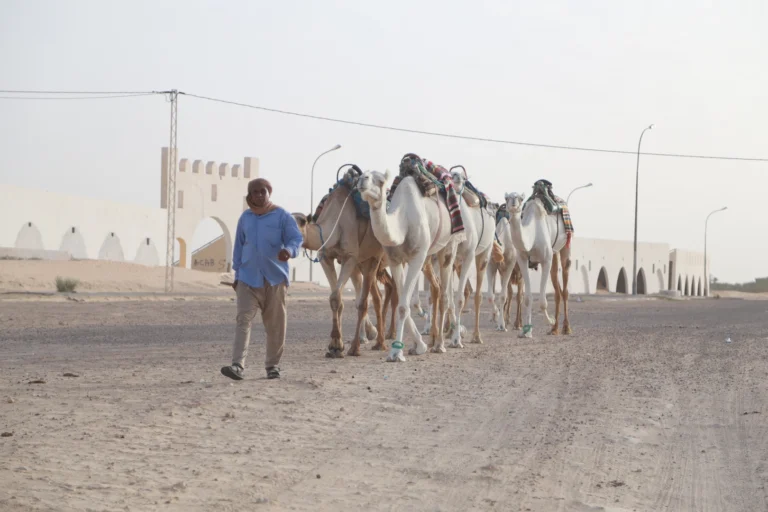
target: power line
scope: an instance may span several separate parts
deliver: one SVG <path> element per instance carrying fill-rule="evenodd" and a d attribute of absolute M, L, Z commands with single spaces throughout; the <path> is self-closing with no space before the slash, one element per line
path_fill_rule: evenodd
<path fill-rule="evenodd" d="M 80 100 L 105 99 L 135 97 L 140 97 L 161 94 L 156 92 L 150 92 L 146 93 L 140 93 L 122 94 L 90 96 L 85 95 L 81 96 L 61 96 L 41 97 L 19 96 L 0 96 L 0 99 L 13 100 Z"/>
<path fill-rule="evenodd" d="M 484 142 L 554 149 L 617 154 L 636 155 L 637 151 L 628 151 L 558 145 L 505 140 L 445 133 L 411 129 L 333 118 L 264 107 L 188 93 L 178 92 L 190 97 L 248 108 L 281 114 L 364 127 L 410 133 Z M 683 154 L 663 153 L 651 153 L 641 152 L 640 155 L 667 157 L 721 160 L 768 162 L 768 158 L 755 158 Z"/>
<path fill-rule="evenodd" d="M 0 90 L 0 94 L 75 94 L 98 95 L 108 95 L 121 94 L 125 95 L 138 94 L 159 94 L 168 92 L 170 91 L 55 91 L 25 90 Z"/>

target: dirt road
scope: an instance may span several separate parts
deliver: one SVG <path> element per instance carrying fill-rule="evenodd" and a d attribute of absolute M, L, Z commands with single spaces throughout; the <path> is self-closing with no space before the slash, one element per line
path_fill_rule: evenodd
<path fill-rule="evenodd" d="M 362 357 L 331 361 L 323 357 L 330 326 L 327 303 L 310 299 L 293 300 L 282 380 L 264 380 L 262 333 L 256 325 L 245 381 L 234 383 L 217 373 L 230 358 L 234 305 L 227 301 L 109 302 L 0 302 L 0 431 L 13 435 L 0 438 L 0 510 L 171 510 L 175 511 L 312 510 L 730 511 L 768 511 L 768 310 L 765 302 L 734 300 L 687 301 L 586 299 L 572 305 L 573 337 L 544 336 L 541 316 L 536 316 L 535 340 L 518 340 L 515 333 L 495 333 L 483 312 L 484 344 L 417 357 L 400 364 L 383 362 L 384 354 L 364 350 Z M 351 303 L 345 311 L 345 340 L 352 336 Z"/>

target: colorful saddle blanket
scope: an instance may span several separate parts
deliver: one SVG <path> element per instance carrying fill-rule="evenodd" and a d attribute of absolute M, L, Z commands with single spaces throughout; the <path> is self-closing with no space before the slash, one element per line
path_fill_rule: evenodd
<path fill-rule="evenodd" d="M 429 197 L 439 192 L 446 202 L 451 221 L 451 233 L 455 234 L 464 231 L 464 227 L 459 206 L 459 196 L 455 188 L 450 174 L 447 169 L 428 160 L 423 160 L 414 155 L 401 161 L 399 175 L 395 177 L 392 186 L 388 192 L 387 197 L 388 205 L 398 185 L 406 176 L 413 176 L 423 196 Z"/>

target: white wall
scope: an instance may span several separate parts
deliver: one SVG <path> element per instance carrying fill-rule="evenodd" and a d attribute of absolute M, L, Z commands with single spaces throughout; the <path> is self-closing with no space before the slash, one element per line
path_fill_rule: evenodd
<path fill-rule="evenodd" d="M 0 220 L 0 246 L 52 250 L 65 250 L 76 258 L 97 259 L 106 239 L 114 232 L 119 239 L 119 243 L 109 242 L 109 253 L 113 258 L 121 249 L 125 260 L 148 264 L 156 264 L 159 260 L 164 263 L 166 215 L 165 210 L 126 203 L 120 203 L 83 197 L 70 196 L 52 192 L 0 184 Z M 150 255 L 148 250 L 144 249 L 139 254 L 139 249 L 148 237 L 155 248 L 155 255 Z"/>
<path fill-rule="evenodd" d="M 691 296 L 703 296 L 707 294 L 707 280 L 704 274 L 704 258 L 703 253 L 676 249 L 670 252 L 670 259 L 673 263 L 673 289 L 680 289 L 682 295 Z M 708 257 L 708 266 L 711 270 L 712 260 Z"/>

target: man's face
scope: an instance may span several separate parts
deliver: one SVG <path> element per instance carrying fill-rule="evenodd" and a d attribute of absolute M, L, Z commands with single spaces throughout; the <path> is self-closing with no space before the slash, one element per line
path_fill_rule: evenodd
<path fill-rule="evenodd" d="M 251 199 L 254 204 L 258 207 L 264 206 L 269 199 L 270 196 L 269 191 L 264 185 L 258 185 L 251 191 Z"/>

